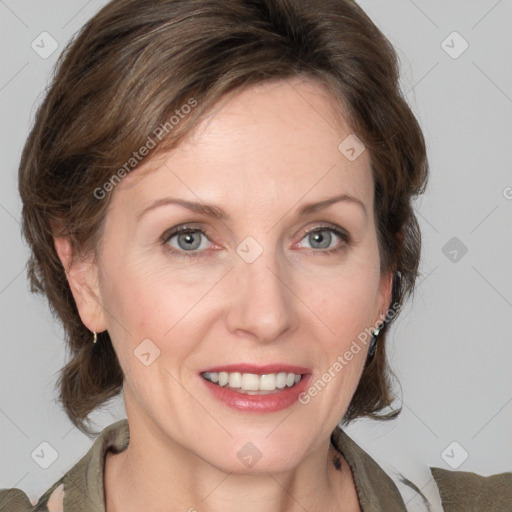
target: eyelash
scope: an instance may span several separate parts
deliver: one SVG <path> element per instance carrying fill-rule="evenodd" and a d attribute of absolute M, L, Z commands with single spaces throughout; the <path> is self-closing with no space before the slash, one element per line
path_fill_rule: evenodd
<path fill-rule="evenodd" d="M 168 245 L 169 241 L 174 237 L 182 234 L 193 233 L 201 233 L 211 242 L 207 232 L 200 228 L 184 225 L 171 230 L 171 232 L 167 231 L 161 236 L 161 242 L 167 251 L 178 257 L 204 257 L 206 250 L 185 251 L 176 249 Z M 328 255 L 337 253 L 345 249 L 347 245 L 351 245 L 351 238 L 349 234 L 334 227 L 329 225 L 321 225 L 302 233 L 300 240 L 313 233 L 325 231 L 329 231 L 333 233 L 343 241 L 341 245 L 328 249 L 309 249 L 314 255 Z"/>

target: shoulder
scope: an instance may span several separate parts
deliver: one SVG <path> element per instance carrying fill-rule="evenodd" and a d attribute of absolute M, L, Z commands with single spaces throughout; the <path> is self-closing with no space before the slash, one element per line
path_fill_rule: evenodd
<path fill-rule="evenodd" d="M 370 455 L 353 440 L 349 436 L 349 435 L 338 426 L 334 431 L 331 437 L 331 442 L 334 446 L 344 457 L 351 469 L 353 476 L 359 500 L 363 510 L 374 510 L 400 512 L 407 512 L 405 504 L 399 491 L 396 485 L 389 475 L 384 471 Z"/>
<path fill-rule="evenodd" d="M 448 470 L 431 466 L 430 470 L 438 488 L 444 512 L 453 512 L 461 510 L 471 512 L 501 512 L 512 511 L 512 472 L 506 472 L 489 476 L 484 476 L 471 472 Z"/>
<path fill-rule="evenodd" d="M 62 512 L 63 484 L 65 476 L 56 482 L 39 498 L 35 504 L 32 503 L 25 492 L 18 488 L 4 489 L 0 489 L 0 512 Z"/>
<path fill-rule="evenodd" d="M 19 489 L 15 488 L 5 489 L 0 490 L 0 511 L 13 512 L 28 512 L 33 510 L 33 506 L 30 501 L 28 497 L 24 492 Z"/>
<path fill-rule="evenodd" d="M 506 472 L 489 476 L 484 476 L 471 472 L 449 470 L 435 467 L 429 467 L 438 490 L 444 512 L 512 512 L 512 472 Z M 341 428 L 337 427 L 333 433 L 331 440 L 334 445 L 343 455 L 351 467 L 363 510 L 382 510 L 381 503 L 394 504 L 385 510 L 402 511 L 407 511 L 396 484 L 384 471 L 371 456 L 344 432 Z M 418 487 L 401 475 L 401 481 L 417 492 L 426 500 Z"/>
<path fill-rule="evenodd" d="M 129 444 L 129 430 L 128 421 L 124 419 L 106 427 L 98 436 L 89 450 L 75 465 L 56 482 L 33 505 L 25 493 L 21 490 L 16 488 L 0 490 L 0 512 L 79 512 L 96 509 L 101 510 L 104 504 L 103 484 L 104 462 L 107 450 L 118 452 L 124 450 Z"/>

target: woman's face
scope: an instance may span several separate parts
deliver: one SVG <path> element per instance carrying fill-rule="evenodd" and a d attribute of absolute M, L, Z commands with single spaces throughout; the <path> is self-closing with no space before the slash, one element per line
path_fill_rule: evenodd
<path fill-rule="evenodd" d="M 103 309 L 92 329 L 108 329 L 125 375 L 124 396 L 130 427 L 178 447 L 225 471 L 244 472 L 256 461 L 253 471 L 278 471 L 293 468 L 325 443 L 346 410 L 356 388 L 367 353 L 366 345 L 349 360 L 343 357 L 359 334 L 374 325 L 390 304 L 390 275 L 381 275 L 373 209 L 373 183 L 367 150 L 354 160 L 350 149 L 342 153 L 338 147 L 351 133 L 350 128 L 336 123 L 328 94 L 317 84 L 296 79 L 263 84 L 230 97 L 205 119 L 188 140 L 169 153 L 154 171 L 137 176 L 137 169 L 116 187 L 107 215 L 101 247 L 97 294 Z M 228 390 L 204 379 L 207 371 L 210 379 L 247 389 Z M 306 392 L 319 379 L 324 383 L 314 397 Z M 175 235 L 176 229 L 187 226 L 189 233 Z M 321 376 L 330 369 L 331 379 L 327 384 Z M 185 201 L 198 206 L 184 207 Z"/>

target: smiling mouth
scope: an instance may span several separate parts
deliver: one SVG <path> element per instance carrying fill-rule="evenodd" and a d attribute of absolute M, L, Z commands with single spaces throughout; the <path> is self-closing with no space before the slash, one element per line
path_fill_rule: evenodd
<path fill-rule="evenodd" d="M 300 382 L 303 376 L 302 374 L 290 373 L 284 372 L 265 374 L 261 375 L 252 373 L 228 372 L 204 372 L 200 374 L 202 378 L 220 387 L 231 389 L 237 392 L 250 395 L 261 395 L 277 393 L 287 389 L 291 388 Z"/>

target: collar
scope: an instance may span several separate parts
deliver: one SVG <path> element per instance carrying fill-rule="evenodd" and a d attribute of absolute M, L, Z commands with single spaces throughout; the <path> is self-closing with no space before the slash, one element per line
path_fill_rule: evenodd
<path fill-rule="evenodd" d="M 405 504 L 397 487 L 393 481 L 375 461 L 337 425 L 331 436 L 331 442 L 334 446 L 343 456 L 351 468 L 362 512 L 407 512 Z"/>
<path fill-rule="evenodd" d="M 126 449 L 129 443 L 129 426 L 126 418 L 110 425 L 103 430 L 85 455 L 66 475 L 64 479 L 64 510 L 82 511 L 105 512 L 104 503 L 104 468 L 106 453 L 110 450 L 117 454 Z"/>
<path fill-rule="evenodd" d="M 130 438 L 129 427 L 127 419 L 123 419 L 112 424 L 104 429 L 97 438 L 89 450 L 82 458 L 63 478 L 64 486 L 64 510 L 105 512 L 104 503 L 104 484 L 103 479 L 105 458 L 108 450 L 118 453 L 126 449 Z M 394 512 L 407 512 L 402 498 L 394 482 L 367 453 L 352 440 L 338 425 L 331 435 L 331 443 L 343 456 L 351 468 L 362 512 L 384 512 L 388 510 Z"/>

